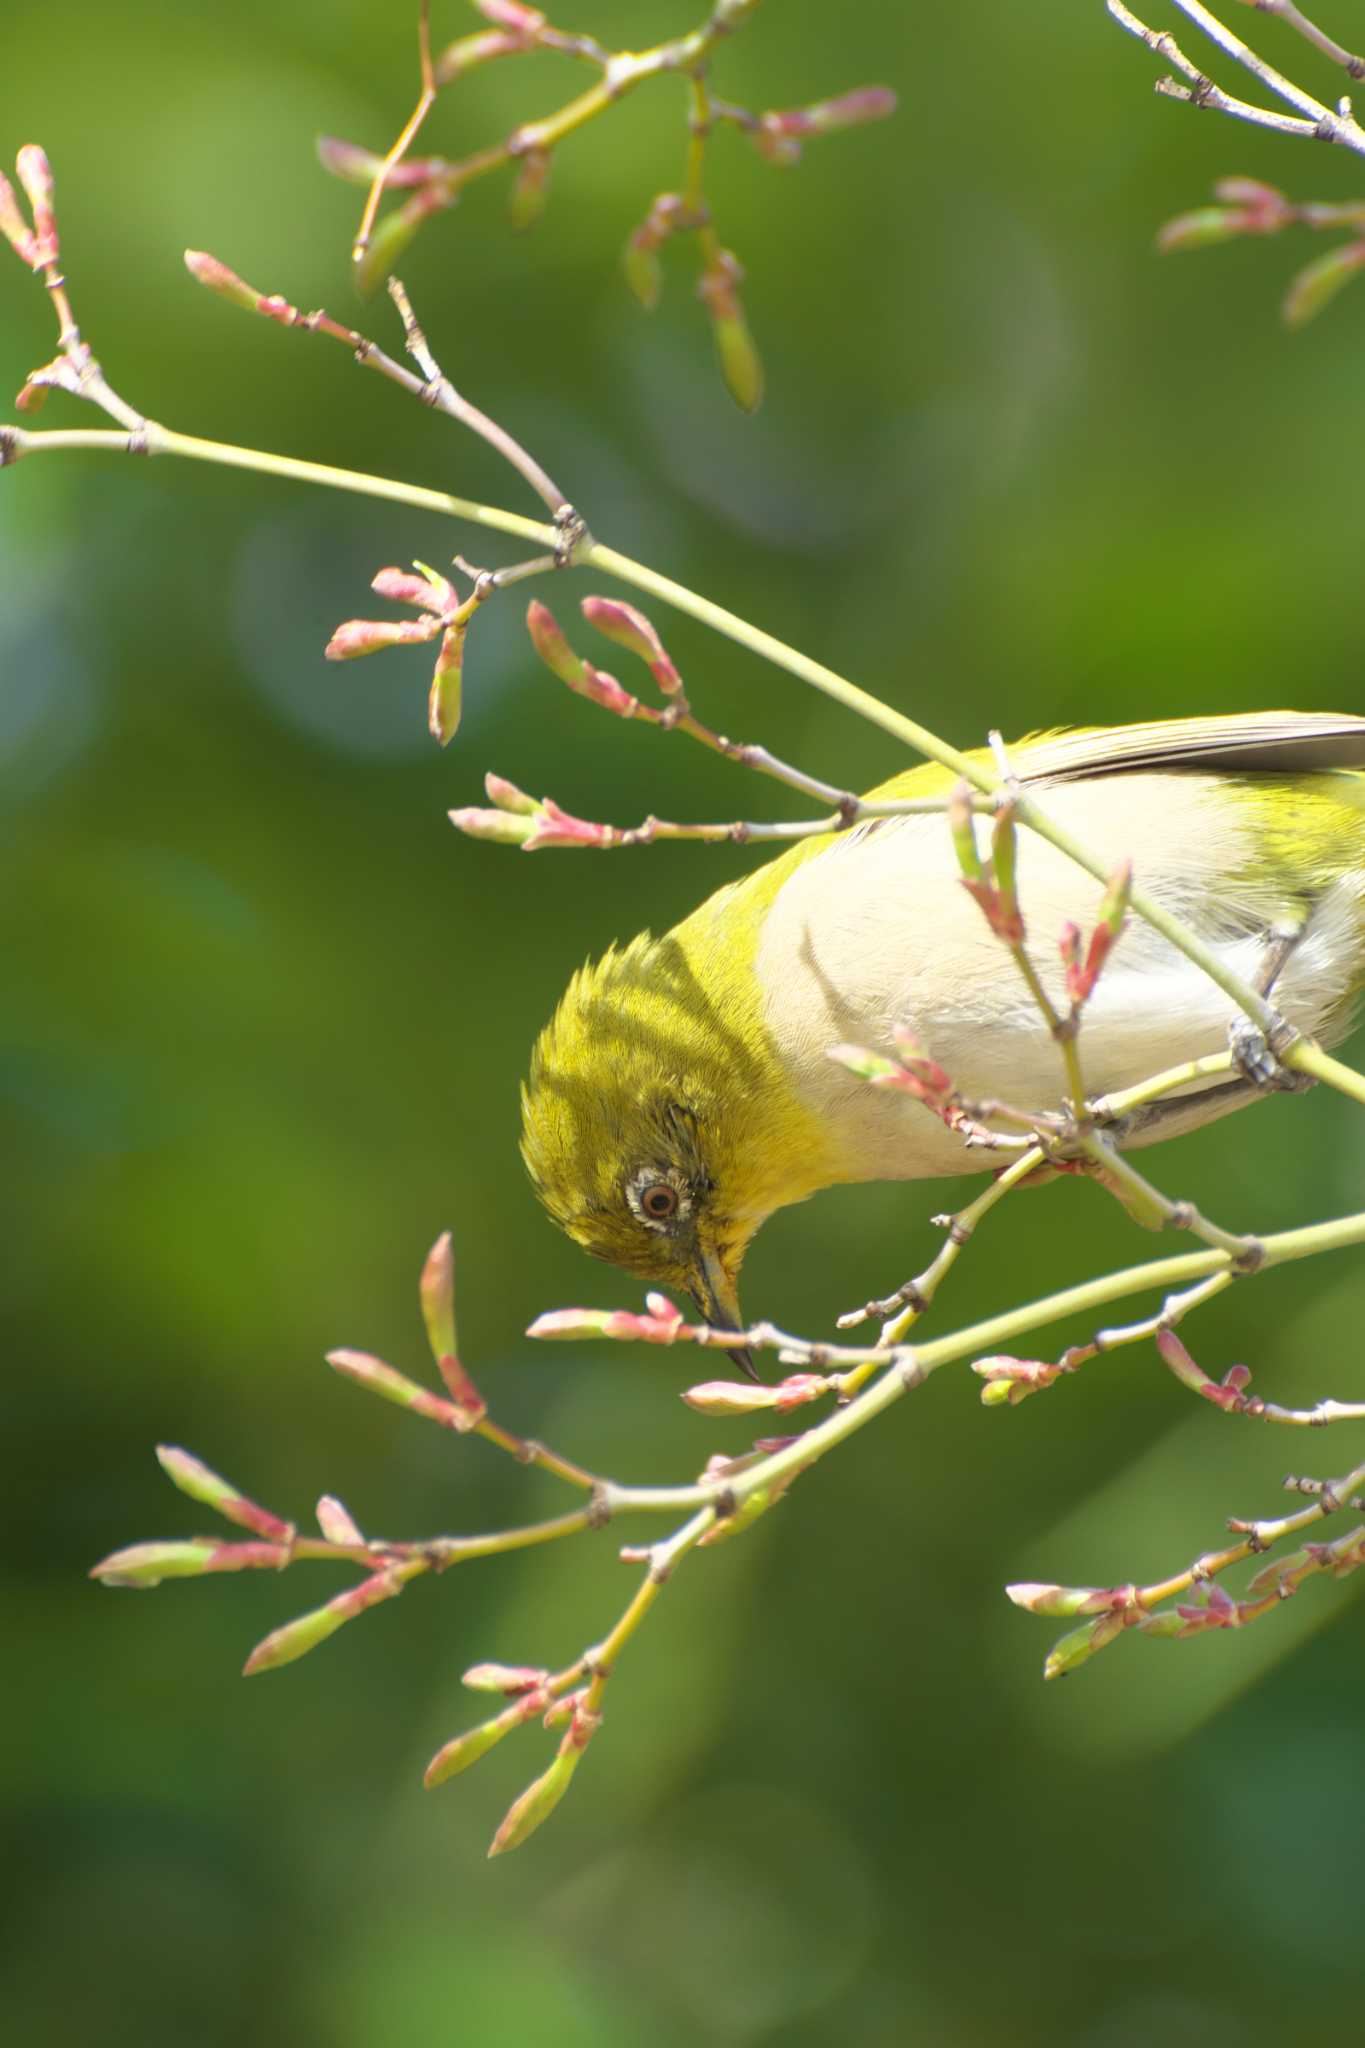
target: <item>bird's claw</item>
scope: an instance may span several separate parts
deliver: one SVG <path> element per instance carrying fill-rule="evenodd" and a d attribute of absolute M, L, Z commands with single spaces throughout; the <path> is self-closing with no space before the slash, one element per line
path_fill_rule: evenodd
<path fill-rule="evenodd" d="M 1301 1092 L 1314 1085 L 1312 1077 L 1285 1066 L 1277 1054 L 1276 1045 L 1285 1050 L 1297 1035 L 1282 1019 L 1280 1028 L 1272 1031 L 1268 1037 L 1243 1016 L 1229 1025 L 1228 1042 L 1234 1064 L 1243 1077 L 1261 1090 L 1283 1092 Z"/>

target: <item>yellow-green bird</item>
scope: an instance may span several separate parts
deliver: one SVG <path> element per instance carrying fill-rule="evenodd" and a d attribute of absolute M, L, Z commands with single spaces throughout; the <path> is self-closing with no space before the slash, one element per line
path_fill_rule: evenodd
<path fill-rule="evenodd" d="M 554 1220 L 592 1254 L 689 1295 L 715 1327 L 742 1329 L 736 1280 L 749 1243 L 769 1214 L 835 1183 L 953 1175 L 997 1164 L 906 1094 L 870 1088 L 828 1055 L 840 1041 L 891 1052 L 895 1027 L 909 1027 L 963 1095 L 1059 1111 L 1064 1088 L 1056 1044 L 1009 957 L 966 892 L 942 815 L 883 817 L 801 843 L 714 895 L 661 939 L 645 933 L 578 971 L 536 1047 L 523 1100 L 523 1153 L 535 1187 Z M 1329 1044 L 1345 1034 L 1365 967 L 1365 718 L 1282 712 L 1178 720 L 1035 736 L 1010 749 L 1010 762 L 1057 823 L 1112 866 L 1131 857 L 1139 886 L 1189 925 L 1245 980 L 1267 986 L 1287 1022 Z M 1241 1012 L 1207 976 L 1136 916 L 1130 921 L 1086 1008 L 1081 1044 L 1088 1090 L 1106 1095 L 1187 1060 L 1223 1051 Z M 1019 834 L 1018 888 L 1039 973 L 1060 1010 L 1067 1007 L 1055 942 L 1066 922 L 1093 924 L 1099 889 L 1091 877 L 1035 834 Z M 1170 1099 L 1135 1119 L 1124 1141 L 1137 1144 L 1180 1133 L 1256 1098 L 1257 1084 L 1239 1074 Z M 934 764 L 909 769 L 869 794 L 878 802 L 944 795 L 954 778 Z"/>

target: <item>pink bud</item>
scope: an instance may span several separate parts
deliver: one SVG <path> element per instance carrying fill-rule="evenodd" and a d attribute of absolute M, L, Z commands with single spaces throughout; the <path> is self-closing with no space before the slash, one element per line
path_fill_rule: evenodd
<path fill-rule="evenodd" d="M 520 0 L 473 0 L 478 12 L 495 25 L 506 28 L 523 37 L 534 40 L 546 27 L 546 16 L 538 10 L 520 3 Z"/>
<path fill-rule="evenodd" d="M 552 799 L 545 798 L 530 834 L 521 842 L 523 851 L 530 852 L 547 847 L 575 847 L 608 848 L 620 838 L 617 830 L 608 824 L 581 819 L 567 812 Z"/>
<path fill-rule="evenodd" d="M 371 588 L 377 593 L 393 601 L 444 614 L 458 608 L 457 594 L 449 582 L 443 579 L 390 567 L 380 570 L 372 580 Z"/>
<path fill-rule="evenodd" d="M 59 252 L 59 242 L 54 207 L 54 180 L 46 154 L 39 145 L 26 145 L 19 150 L 16 162 L 17 175 L 32 209 L 37 247 L 33 260 L 35 265 L 56 263 Z"/>
<path fill-rule="evenodd" d="M 345 622 L 335 630 L 324 651 L 327 660 L 337 661 L 353 659 L 396 646 L 427 643 L 441 631 L 441 620 L 429 615 L 421 619 L 406 621 L 377 621 L 353 620 Z"/>
<path fill-rule="evenodd" d="M 779 1388 L 747 1382 L 717 1380 L 697 1384 L 683 1391 L 681 1397 L 696 1412 L 711 1416 L 742 1415 L 778 1406 Z"/>
<path fill-rule="evenodd" d="M 648 666 L 661 692 L 666 696 L 675 696 L 682 688 L 681 677 L 668 655 L 652 622 L 635 607 L 621 601 L 591 595 L 582 601 L 581 610 L 586 621 L 611 641 L 633 653 Z"/>
<path fill-rule="evenodd" d="M 0 173 L 0 231 L 23 262 L 36 269 L 43 261 L 38 242 L 20 210 L 15 192 L 6 179 Z"/>
<path fill-rule="evenodd" d="M 485 841 L 522 847 L 534 828 L 528 819 L 511 815 L 502 809 L 486 810 L 475 807 L 465 807 L 449 811 L 448 818 L 465 836 Z"/>
<path fill-rule="evenodd" d="M 518 1696 L 545 1685 L 551 1674 L 545 1669 L 533 1667 L 518 1667 L 486 1661 L 464 1671 L 461 1682 L 469 1689 L 499 1692 L 509 1697 Z"/>
<path fill-rule="evenodd" d="M 325 1494 L 318 1499 L 315 1512 L 319 1528 L 329 1542 L 345 1547 L 358 1547 L 364 1544 L 363 1534 L 345 1506 L 337 1497 Z"/>

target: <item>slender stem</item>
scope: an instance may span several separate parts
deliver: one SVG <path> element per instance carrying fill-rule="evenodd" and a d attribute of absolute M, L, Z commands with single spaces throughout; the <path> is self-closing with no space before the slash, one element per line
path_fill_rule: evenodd
<path fill-rule="evenodd" d="M 388 152 L 382 166 L 372 181 L 352 250 L 352 261 L 359 263 L 368 249 L 378 207 L 389 172 L 403 157 L 424 122 L 436 96 L 430 42 L 430 0 L 420 0 L 418 30 L 421 88 L 419 98 L 412 114 Z"/>

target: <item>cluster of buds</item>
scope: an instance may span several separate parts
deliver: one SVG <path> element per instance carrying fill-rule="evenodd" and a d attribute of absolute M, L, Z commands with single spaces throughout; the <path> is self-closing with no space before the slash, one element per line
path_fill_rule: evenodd
<path fill-rule="evenodd" d="M 447 745 L 457 732 L 461 713 L 464 642 L 471 617 L 482 600 L 477 585 L 470 597 L 462 601 L 450 581 L 425 565 L 415 564 L 416 573 L 386 567 L 373 578 L 371 587 L 377 594 L 418 610 L 418 619 L 398 621 L 350 620 L 337 627 L 323 652 L 329 661 L 349 660 L 399 646 L 429 643 L 439 637 L 440 645 L 429 691 L 428 727 L 441 746 Z"/>
<path fill-rule="evenodd" d="M 1007 801 L 1000 805 L 992 822 L 990 853 L 984 860 L 978 846 L 971 790 L 965 782 L 956 787 L 948 807 L 948 823 L 964 887 L 978 905 L 994 934 L 1011 947 L 1023 945 L 1025 925 L 1017 894 L 1017 832 L 1013 805 Z"/>
<path fill-rule="evenodd" d="M 1352 238 L 1299 270 L 1291 282 L 1281 307 L 1287 324 L 1297 328 L 1316 315 L 1365 264 L 1365 203 L 1293 203 L 1280 190 L 1251 178 L 1236 176 L 1219 180 L 1213 188 L 1216 204 L 1191 210 L 1168 221 L 1157 234 L 1158 247 L 1164 251 L 1200 249 L 1240 238 L 1274 235 L 1295 224 L 1319 231 L 1345 228 Z"/>
<path fill-rule="evenodd" d="M 586 1746 L 601 1723 L 601 1715 L 589 1706 L 589 1689 L 583 1686 L 564 1696 L 555 1696 L 556 1681 L 548 1670 L 490 1664 L 476 1665 L 464 1674 L 463 1683 L 472 1690 L 502 1693 L 511 1703 L 497 1715 L 447 1742 L 433 1757 L 423 1777 L 427 1788 L 435 1788 L 475 1764 L 512 1731 L 539 1718 L 547 1729 L 564 1726 L 565 1731 L 551 1765 L 513 1803 L 496 1832 L 488 1852 L 491 1857 L 518 1847 L 547 1820 L 566 1792 Z"/>
<path fill-rule="evenodd" d="M 508 209 L 513 228 L 529 228 L 543 213 L 553 149 L 647 81 L 679 72 L 689 79 L 692 93 L 686 190 L 659 194 L 627 241 L 622 261 L 628 287 L 648 311 L 658 305 L 662 292 L 661 248 L 674 235 L 695 234 L 700 250 L 700 294 L 710 315 L 724 381 L 739 405 L 751 411 L 762 398 L 763 371 L 739 301 L 740 265 L 718 242 L 703 189 L 703 163 L 709 135 L 720 122 L 740 129 L 768 163 L 789 166 L 797 161 L 807 141 L 883 119 L 895 111 L 895 95 L 883 87 L 865 87 L 805 106 L 759 113 L 714 99 L 706 75 L 714 46 L 752 13 L 757 0 L 717 0 L 700 29 L 644 50 L 612 52 L 592 37 L 555 28 L 542 11 L 513 0 L 473 0 L 489 27 L 460 37 L 424 63 L 420 106 L 392 152 L 385 156 L 332 136 L 319 140 L 319 156 L 327 171 L 370 189 L 353 253 L 361 291 L 374 290 L 430 215 L 456 205 L 469 182 L 502 168 L 514 169 Z M 437 93 L 490 62 L 536 51 L 567 56 L 599 67 L 600 81 L 545 117 L 516 125 L 497 142 L 459 158 L 406 155 Z M 377 220 L 376 211 L 384 191 L 403 192 L 403 202 Z"/>
<path fill-rule="evenodd" d="M 1124 861 L 1114 873 L 1101 901 L 1096 923 L 1083 947 L 1080 929 L 1070 921 L 1064 925 L 1059 941 L 1059 949 L 1065 973 L 1066 991 L 1073 1015 L 1077 1014 L 1093 993 L 1106 961 L 1125 927 L 1131 895 L 1133 875 L 1131 861 Z"/>
<path fill-rule="evenodd" d="M 549 607 L 533 599 L 527 610 L 527 628 L 535 650 L 552 674 L 574 692 L 618 717 L 669 727 L 689 715 L 681 678 L 651 622 L 639 610 L 619 600 L 590 596 L 581 602 L 584 619 L 610 641 L 637 657 L 648 669 L 665 703 L 662 707 L 650 706 L 573 649 Z M 652 819 L 640 827 L 624 828 L 579 818 L 548 797 L 536 800 L 502 776 L 488 774 L 484 786 L 493 808 L 465 807 L 450 811 L 451 823 L 468 836 L 516 846 L 527 853 L 546 848 L 608 848 L 645 843 L 662 830 L 673 830 Z"/>
<path fill-rule="evenodd" d="M 584 619 L 610 641 L 634 655 L 646 665 L 666 703 L 663 709 L 648 707 L 610 675 L 576 654 L 549 608 L 537 600 L 529 604 L 526 623 L 533 646 L 546 667 L 571 690 L 618 716 L 658 724 L 672 724 L 687 711 L 681 678 L 651 622 L 636 608 L 618 600 L 589 596 L 580 604 Z"/>

